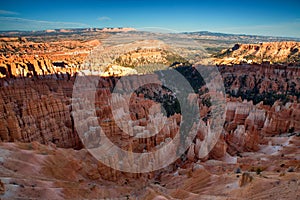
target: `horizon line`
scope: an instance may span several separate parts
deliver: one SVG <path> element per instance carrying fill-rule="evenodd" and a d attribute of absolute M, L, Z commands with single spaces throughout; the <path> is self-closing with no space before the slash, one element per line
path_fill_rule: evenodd
<path fill-rule="evenodd" d="M 112 27 L 106 26 L 108 27 L 85 27 L 71 28 L 73 27 L 67 28 L 60 28 L 50 29 L 30 30 L 22 30 L 14 29 L 4 30 L 0 30 L 0 33 L 11 32 L 33 32 L 31 33 L 38 32 L 45 32 L 51 30 L 56 30 L 54 31 L 63 30 L 73 30 L 92 29 L 97 29 L 101 30 L 106 29 L 121 29 L 130 28 L 135 29 L 130 31 L 143 32 L 151 32 L 160 33 L 179 34 L 198 33 L 203 32 L 215 34 L 233 35 L 238 36 L 252 36 L 265 37 L 284 38 L 296 39 L 300 39 L 300 37 L 290 36 L 278 36 L 264 35 L 258 34 L 240 33 L 224 32 L 220 31 L 200 30 L 192 30 L 180 31 L 168 28 L 158 27 L 141 27 L 137 28 L 133 27 Z M 168 32 L 150 31 L 150 29 L 170 30 L 170 32 Z M 141 29 L 149 29 L 149 31 L 145 30 L 138 30 Z"/>

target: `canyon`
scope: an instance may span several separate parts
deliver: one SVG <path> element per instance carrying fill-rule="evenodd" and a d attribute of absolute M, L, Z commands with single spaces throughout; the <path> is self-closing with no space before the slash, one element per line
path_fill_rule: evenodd
<path fill-rule="evenodd" d="M 0 70 L 0 195 L 1 199 L 24 198 L 65 199 L 102 199 L 107 198 L 136 199 L 251 199 L 264 199 L 268 198 L 289 199 L 300 198 L 299 186 L 300 182 L 300 139 L 300 69 L 298 65 L 299 42 L 272 42 L 260 44 L 238 44 L 219 52 L 218 58 L 211 58 L 207 52 L 203 53 L 203 49 L 182 50 L 157 40 L 146 40 L 109 47 L 105 47 L 108 35 L 120 31 L 116 29 L 87 32 L 102 34 L 99 38 L 90 35 L 83 39 L 72 38 L 58 42 L 48 38 L 43 40 L 37 36 L 12 37 L 1 37 L 0 42 L 1 49 Z M 116 169 L 106 164 L 123 159 L 111 156 L 105 163 L 94 156 L 91 150 L 99 148 L 102 138 L 98 134 L 104 134 L 116 146 L 125 151 L 133 153 L 152 153 L 174 140 L 177 146 L 170 150 L 177 152 L 181 146 L 176 139 L 179 130 L 187 123 L 195 133 L 195 137 L 191 139 L 189 147 L 172 163 L 162 168 L 145 172 L 132 173 Z M 183 111 L 185 107 L 178 101 L 180 94 L 184 93 L 184 87 L 178 79 L 173 80 L 175 91 L 159 86 L 172 71 L 179 72 L 190 85 L 195 95 L 189 95 L 185 104 L 196 103 L 199 108 L 200 124 L 202 128 L 197 129 L 194 121 L 186 121 Z M 212 84 L 204 81 L 206 74 L 201 74 L 203 66 L 189 55 L 196 52 L 201 52 L 215 63 L 224 85 L 224 91 L 210 91 L 208 86 Z M 213 110 L 219 108 L 214 101 L 213 96 L 224 101 L 224 121 L 216 142 L 208 153 L 203 155 L 202 146 L 213 125 Z M 115 90 L 130 92 L 132 88 L 138 88 L 129 95 L 115 94 Z M 88 73 L 89 63 L 106 65 L 93 65 L 91 73 L 84 76 L 80 72 Z M 167 160 L 172 156 L 163 152 L 160 159 Z M 100 52 L 106 52 L 98 57 L 93 56 Z M 153 161 L 145 160 L 145 166 Z M 125 29 L 126 33 L 135 30 Z M 150 69 L 155 63 L 157 68 Z M 114 41 L 109 38 L 109 45 Z M 84 85 L 77 85 L 82 80 Z M 210 74 L 213 78 L 218 75 Z"/>

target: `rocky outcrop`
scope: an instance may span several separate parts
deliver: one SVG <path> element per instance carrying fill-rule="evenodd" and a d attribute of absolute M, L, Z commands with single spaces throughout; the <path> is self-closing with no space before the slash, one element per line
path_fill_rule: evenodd
<path fill-rule="evenodd" d="M 35 55 L 42 56 L 40 55 L 59 56 L 75 54 L 80 54 L 89 52 L 91 49 L 100 44 L 99 40 L 93 39 L 95 40 L 82 41 L 74 40 L 52 41 L 44 41 L 41 39 L 38 41 L 32 41 L 31 37 L 25 38 L 27 37 L 2 37 L 0 40 L 1 54 L 13 56 L 12 55 L 18 56 L 16 55 Z"/>
<path fill-rule="evenodd" d="M 277 135 L 285 133 L 292 133 L 297 130 L 300 130 L 300 121 L 299 123 L 300 115 L 300 109 L 299 104 L 295 103 L 288 103 L 284 105 L 283 106 L 281 102 L 276 102 L 274 105 L 267 110 L 267 114 L 262 131 L 263 134 L 267 136 Z"/>
<path fill-rule="evenodd" d="M 91 110 L 87 109 L 80 110 L 82 102 L 79 100 L 85 98 L 78 93 L 73 99 L 72 105 L 76 108 L 77 119 L 78 126 L 82 127 L 90 134 L 85 134 L 84 139 L 84 144 L 89 144 L 97 139 L 98 135 L 86 126 L 85 124 L 95 127 L 99 124 L 107 137 L 117 145 L 125 150 L 131 149 L 134 152 L 149 152 L 154 150 L 160 145 L 172 139 L 178 131 L 180 119 L 180 115 L 176 114 L 170 117 L 162 114 L 160 105 L 155 101 L 145 98 L 143 94 L 139 94 L 133 93 L 131 96 L 118 94 L 112 95 L 111 91 L 113 87 L 114 78 L 104 78 L 100 80 L 99 88 L 101 88 L 97 93 L 95 101 L 97 119 L 88 117 Z M 147 79 L 155 79 L 158 77 L 152 76 L 145 76 L 142 78 L 137 79 L 134 81 L 124 81 L 122 88 L 117 88 L 121 91 L 125 91 L 129 88 L 133 88 L 140 83 L 138 81 L 147 81 Z M 81 95 L 86 95 L 83 91 Z M 125 103 L 129 101 L 129 105 Z"/>
<path fill-rule="evenodd" d="M 300 76 L 300 68 L 291 66 L 281 65 L 250 65 L 247 64 L 243 65 L 235 65 L 231 67 L 220 66 L 219 69 L 222 75 L 226 92 L 231 96 L 236 97 L 240 97 L 243 99 L 252 100 L 254 104 L 256 104 L 262 101 L 267 105 L 273 105 L 276 100 L 280 100 L 282 102 L 293 101 L 297 101 L 297 98 L 299 98 L 300 84 L 299 79 L 295 78 Z"/>
<path fill-rule="evenodd" d="M 61 76 L 62 73 L 71 76 L 79 70 L 83 62 L 91 49 L 101 44 L 98 40 L 92 40 L 83 42 L 79 41 L 72 41 L 46 42 L 30 42 L 25 38 L 1 38 L 0 41 L 1 50 L 0 69 L 0 78 L 4 78 L 42 76 Z"/>
<path fill-rule="evenodd" d="M 4 183 L 0 180 L 0 195 L 3 195 L 5 192 L 5 187 Z"/>
<path fill-rule="evenodd" d="M 245 172 L 241 175 L 243 176 L 241 177 L 239 182 L 239 186 L 242 187 L 248 184 L 249 182 L 250 184 L 253 180 L 253 177 L 249 172 Z"/>
<path fill-rule="evenodd" d="M 299 50 L 300 48 L 300 42 L 270 42 L 255 44 L 237 44 L 230 49 L 226 49 L 222 51 L 216 55 L 215 63 L 221 65 L 228 65 L 246 63 L 252 64 L 253 63 L 260 63 L 267 62 L 271 64 L 274 63 L 293 63 L 295 64 L 300 62 L 299 56 L 300 54 Z"/>
<path fill-rule="evenodd" d="M 272 136 L 296 132 L 300 130 L 299 123 L 299 103 L 288 103 L 284 105 L 281 102 L 277 101 L 274 105 L 270 106 L 263 105 L 262 103 L 255 105 L 251 102 L 243 101 L 245 102 L 233 101 L 227 102 L 226 122 L 224 127 L 227 133 L 226 136 L 226 142 L 228 143 L 228 147 L 227 151 L 232 154 L 239 152 L 252 151 L 257 151 L 259 148 L 259 144 L 264 142 L 263 138 L 266 136 Z"/>
<path fill-rule="evenodd" d="M 252 151 L 258 151 L 258 146 L 261 142 L 261 138 L 259 134 L 263 124 L 265 120 L 265 111 L 263 110 L 256 109 L 252 102 L 228 102 L 227 105 L 226 119 L 226 123 L 224 127 L 227 133 L 226 136 L 226 141 L 228 144 L 228 152 L 232 154 L 239 152 Z"/>
<path fill-rule="evenodd" d="M 2 85 L 0 93 L 0 119 L 1 123 L 0 130 L 0 137 L 1 141 L 21 141 L 25 142 L 38 141 L 45 144 L 50 143 L 54 143 L 61 147 L 80 147 L 80 141 L 74 130 L 72 119 L 70 113 L 70 98 L 72 90 L 72 82 L 65 80 L 57 80 L 53 79 L 47 80 L 42 80 L 18 79 L 16 80 L 10 80 L 9 85 L 5 86 Z M 1 80 L 1 84 L 7 84 L 6 80 Z"/>
<path fill-rule="evenodd" d="M 24 58 L 21 59 L 17 58 L 16 58 L 12 61 L 7 60 L 1 63 L 0 66 L 0 77 L 3 78 L 26 77 L 33 77 L 33 76 L 42 78 L 43 77 L 49 77 L 60 78 L 64 76 L 72 76 L 77 72 L 79 68 L 77 64 L 72 64 L 65 61 L 54 61 L 50 59 L 46 58 L 33 58 L 28 57 Z"/>
<path fill-rule="evenodd" d="M 124 67 L 117 65 L 109 65 L 106 69 L 104 73 L 101 73 L 101 76 L 123 76 L 135 74 L 139 73 L 136 71 L 138 70 L 133 69 L 129 67 Z"/>

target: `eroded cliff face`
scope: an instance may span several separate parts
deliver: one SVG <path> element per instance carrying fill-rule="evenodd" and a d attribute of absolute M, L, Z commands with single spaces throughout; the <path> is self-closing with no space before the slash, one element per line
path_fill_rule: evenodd
<path fill-rule="evenodd" d="M 42 79 L 37 78 L 1 80 L 1 141 L 39 141 L 43 143 L 51 142 L 56 143 L 61 147 L 76 147 L 80 145 L 72 117 L 72 108 L 71 101 L 76 106 L 76 99 L 72 99 L 72 92 L 74 85 L 75 77 L 63 75 L 61 80 L 57 80 L 50 77 Z M 250 91 L 251 80 L 255 79 L 252 87 L 260 91 L 257 96 L 266 94 L 270 87 L 266 83 L 271 84 L 275 82 L 279 85 L 283 84 L 286 77 L 279 79 L 277 75 L 271 76 L 269 72 L 269 77 L 276 77 L 276 82 L 266 75 L 262 80 L 248 72 L 248 77 L 244 79 L 243 67 L 240 74 L 236 69 L 234 73 L 229 73 L 232 69 L 220 70 L 223 74 L 227 91 L 240 94 L 244 101 L 234 98 L 228 99 L 226 114 L 225 133 L 219 145 L 222 151 L 215 151 L 221 155 L 215 156 L 221 158 L 227 151 L 232 153 L 257 150 L 263 136 L 269 136 L 292 132 L 297 132 L 300 128 L 298 94 L 288 90 L 287 103 L 282 103 L 280 97 L 274 96 L 276 103 L 269 105 L 261 103 L 253 105 L 252 96 L 246 93 Z M 123 125 L 114 123 L 114 117 L 125 115 L 129 110 L 132 122 L 128 121 L 126 127 L 133 125 L 132 134 L 151 132 L 151 127 L 146 128 L 149 120 L 162 120 L 168 116 L 158 115 L 161 110 L 154 98 L 149 100 L 149 95 L 160 94 L 164 96 L 163 92 L 147 90 L 146 99 L 143 93 L 127 97 L 131 103 L 129 108 L 124 108 L 123 97 L 111 100 L 111 95 L 113 89 L 119 78 L 100 78 L 96 99 L 97 115 L 98 119 L 89 119 L 83 114 L 81 124 L 99 124 L 106 128 L 105 133 L 114 140 L 118 138 L 126 138 L 127 142 L 121 141 L 116 143 L 123 145 L 125 149 L 129 148 L 129 141 L 133 144 L 130 148 L 137 151 L 150 150 L 168 138 L 172 138 L 180 125 L 180 112 L 173 116 L 174 112 L 168 119 L 169 125 L 161 130 L 157 136 L 141 141 L 131 141 L 129 135 L 118 127 Z M 206 93 L 199 96 L 200 102 L 200 114 L 203 120 L 209 115 L 211 109 L 203 99 Z M 291 78 L 299 71 L 293 68 L 285 68 L 284 73 L 289 75 L 290 81 L 295 81 L 294 91 L 298 91 L 299 84 L 296 79 Z M 193 149 L 189 151 L 189 157 L 197 156 L 199 145 L 196 137 Z M 127 82 L 123 87 L 131 88 L 136 87 L 132 84 L 144 84 L 133 82 Z M 144 81 L 158 78 L 154 75 L 146 75 L 150 78 L 135 79 Z M 113 116 L 111 101 L 115 101 L 114 104 L 119 106 L 114 111 L 116 116 Z M 199 132 L 199 143 L 204 134 Z M 268 70 L 261 66 L 261 71 Z M 278 90 L 279 94 L 285 90 Z M 250 89 L 245 91 L 246 87 Z M 242 79 L 247 80 L 245 83 Z"/>
<path fill-rule="evenodd" d="M 254 151 L 259 150 L 259 145 L 265 143 L 264 137 L 271 136 L 277 136 L 282 134 L 293 133 L 300 128 L 299 125 L 299 103 L 288 103 L 284 105 L 281 102 L 277 101 L 274 105 L 270 106 L 263 105 L 262 103 L 255 105 L 251 102 L 243 101 L 231 101 L 227 103 L 226 122 L 224 127 L 227 133 L 226 135 L 226 139 L 229 148 L 228 152 L 233 155 L 239 152 Z"/>
<path fill-rule="evenodd" d="M 223 65 L 233 64 L 252 63 L 258 63 L 260 64 L 264 62 L 273 63 L 284 63 L 299 64 L 300 61 L 299 56 L 300 55 L 299 51 L 299 47 L 300 43 L 298 42 L 289 41 L 285 42 L 268 42 L 256 44 L 237 44 L 230 49 L 226 49 L 222 51 L 216 55 L 215 63 Z"/>
<path fill-rule="evenodd" d="M 229 96 L 237 97 L 241 97 L 243 99 L 252 100 L 256 104 L 263 100 L 264 104 L 271 105 L 277 100 L 284 102 L 291 101 L 296 101 L 299 97 L 300 83 L 299 85 L 300 68 L 296 66 L 294 67 L 290 66 L 272 65 L 273 66 L 265 65 L 250 65 L 247 64 L 243 65 L 235 65 L 230 67 L 222 66 L 219 67 L 221 73 L 223 78 L 224 82 L 225 89 Z"/>
<path fill-rule="evenodd" d="M 50 143 L 54 143 L 61 147 L 71 147 L 75 148 L 80 146 L 80 141 L 74 130 L 71 114 L 70 100 L 72 93 L 72 82 L 67 80 L 56 80 L 51 78 L 46 80 L 34 79 L 12 79 L 8 81 L 3 79 L 1 81 L 1 89 L 0 93 L 1 99 L 1 126 L 0 135 L 1 141 L 24 141 L 22 142 L 38 141 L 44 144 Z"/>
<path fill-rule="evenodd" d="M 71 41 L 48 42 L 37 42 L 29 41 L 25 38 L 1 38 L 0 41 L 1 52 L 0 67 L 0 78 L 4 78 L 42 76 L 54 76 L 58 77 L 62 74 L 74 75 L 80 68 L 84 60 L 91 50 L 101 43 L 97 40 L 83 41 L 69 40 Z"/>

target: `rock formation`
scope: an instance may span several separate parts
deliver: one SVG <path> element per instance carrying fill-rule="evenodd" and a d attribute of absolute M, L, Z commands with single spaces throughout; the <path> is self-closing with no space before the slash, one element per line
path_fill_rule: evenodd
<path fill-rule="evenodd" d="M 66 80 L 57 80 L 53 79 L 47 80 L 31 80 L 15 79 L 17 80 L 12 80 L 8 86 L 3 86 L 0 93 L 1 99 L 0 108 L 1 112 L 0 122 L 1 120 L 0 133 L 1 141 L 24 141 L 22 142 L 38 141 L 46 144 L 50 142 L 55 143 L 59 146 L 64 147 L 80 147 L 80 142 L 78 137 L 75 133 L 70 112 L 70 100 L 72 89 L 72 83 Z M 4 79 L 0 83 L 7 83 Z"/>
<path fill-rule="evenodd" d="M 237 64 L 246 63 L 250 64 L 255 63 L 260 63 L 267 62 L 271 64 L 274 63 L 290 63 L 299 64 L 300 61 L 299 56 L 299 52 L 300 42 L 268 42 L 256 44 L 237 44 L 230 49 L 226 49 L 222 51 L 218 54 L 216 56 L 215 62 L 220 65 Z"/>
<path fill-rule="evenodd" d="M 242 175 L 242 177 L 241 177 L 239 182 L 239 186 L 242 187 L 248 184 L 249 183 L 251 183 L 253 179 L 253 177 L 250 173 L 246 172 L 245 171 Z"/>
<path fill-rule="evenodd" d="M 65 74 L 72 75 L 79 70 L 81 65 L 91 49 L 101 44 L 98 40 L 84 41 L 86 42 L 76 41 L 44 42 L 31 42 L 26 40 L 26 38 L 1 38 L 0 41 L 1 50 L 0 69 L 0 78 L 6 77 L 10 78 L 15 77 L 45 76 L 60 76 L 60 74 Z"/>

